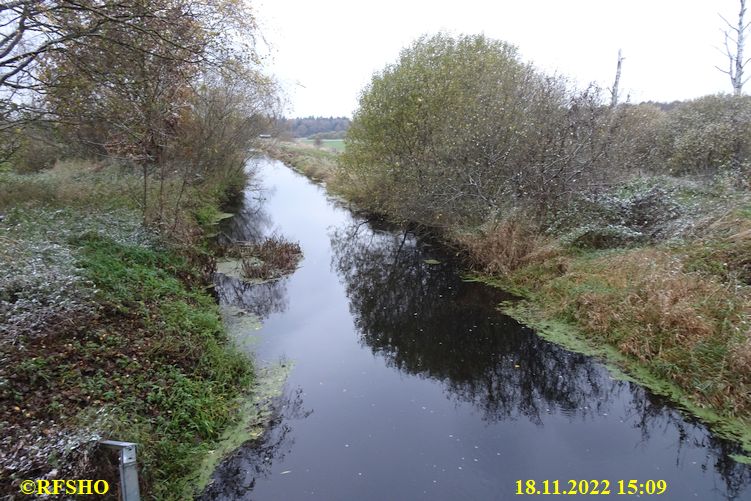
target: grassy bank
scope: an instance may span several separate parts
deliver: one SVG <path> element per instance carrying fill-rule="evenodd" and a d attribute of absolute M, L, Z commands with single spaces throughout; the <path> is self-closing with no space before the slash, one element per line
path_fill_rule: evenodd
<path fill-rule="evenodd" d="M 505 305 L 504 310 L 519 320 L 538 329 L 542 335 L 567 346 L 573 342 L 577 350 L 596 354 L 615 364 L 639 382 L 659 393 L 668 396 L 685 409 L 709 423 L 721 435 L 741 442 L 747 452 L 751 452 L 751 348 L 748 332 L 751 307 L 751 287 L 715 273 L 696 270 L 719 269 L 724 276 L 736 263 L 715 260 L 729 250 L 726 242 L 692 243 L 686 244 L 579 253 L 562 252 L 552 259 L 522 266 L 503 276 L 489 277 L 488 282 L 521 294 L 527 300 L 515 305 Z"/>
<path fill-rule="evenodd" d="M 618 185 L 597 197 L 576 201 L 567 212 L 558 213 L 542 228 L 530 226 L 522 212 L 476 229 L 450 228 L 445 235 L 468 258 L 469 265 L 482 275 L 482 280 L 518 294 L 526 300 L 505 311 L 540 330 L 544 335 L 573 349 L 606 357 L 645 385 L 674 399 L 683 408 L 709 422 L 723 435 L 740 441 L 751 451 L 751 196 L 721 182 L 661 177 L 640 179 Z M 310 167 L 316 158 L 294 147 L 287 147 L 279 158 L 293 165 L 307 164 L 302 173 L 325 171 L 328 179 L 336 185 L 336 170 L 328 163 Z"/>
<path fill-rule="evenodd" d="M 251 362 L 234 348 L 225 331 L 217 304 L 206 288 L 212 258 L 202 245 L 202 237 L 217 218 L 220 186 L 191 188 L 187 201 L 168 221 L 181 240 L 169 240 L 143 227 L 139 202 L 142 183 L 137 175 L 117 167 L 76 163 L 63 164 L 33 176 L 0 173 L 0 386 L 0 495 L 17 496 L 19 480 L 30 478 L 116 478 L 116 472 L 95 445 L 102 438 L 138 442 L 142 492 L 155 499 L 186 499 L 199 475 L 198 467 L 227 429 L 237 421 L 241 400 L 253 381 Z"/>
<path fill-rule="evenodd" d="M 578 351 L 601 356 L 658 393 L 668 396 L 682 407 L 712 425 L 720 435 L 740 441 L 751 453 L 751 429 L 749 392 L 751 388 L 748 327 L 751 308 L 751 291 L 748 286 L 713 274 L 696 271 L 696 267 L 719 266 L 725 271 L 732 265 L 706 257 L 725 249 L 724 243 L 706 244 L 697 243 L 589 252 L 568 252 L 563 250 L 545 260 L 524 265 L 504 275 L 484 276 L 483 281 L 520 294 L 526 300 L 513 305 L 504 305 L 504 311 L 522 322 L 535 328 L 545 337 Z"/>
<path fill-rule="evenodd" d="M 546 325 L 565 326 L 589 347 L 610 347 L 609 357 L 633 376 L 711 423 L 724 435 L 741 441 L 751 452 L 751 260 L 751 219 L 749 194 L 705 181 L 643 179 L 618 188 L 586 207 L 580 205 L 569 216 L 559 215 L 547 232 L 533 232 L 519 221 L 509 220 L 472 232 L 460 232 L 459 239 L 475 264 L 495 285 L 514 291 L 527 301 L 508 311 L 516 317 L 545 331 Z M 620 220 L 608 209 L 616 207 Z"/>
<path fill-rule="evenodd" d="M 320 140 L 320 144 L 316 144 L 318 141 L 311 139 L 302 139 L 297 141 L 306 145 L 315 146 L 318 148 L 337 153 L 342 153 L 345 149 L 344 139 L 324 139 Z"/>
<path fill-rule="evenodd" d="M 336 161 L 338 153 L 329 149 L 319 148 L 312 144 L 296 141 L 276 141 L 264 143 L 264 150 L 270 156 L 281 161 L 315 181 L 329 184 L 335 180 Z"/>

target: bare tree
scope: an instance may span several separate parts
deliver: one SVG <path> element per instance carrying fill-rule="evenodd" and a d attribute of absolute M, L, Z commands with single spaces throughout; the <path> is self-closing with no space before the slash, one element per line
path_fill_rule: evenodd
<path fill-rule="evenodd" d="M 611 90 L 611 101 L 610 106 L 614 107 L 618 104 L 619 90 L 619 83 L 621 75 L 622 63 L 625 58 L 622 56 L 622 52 L 620 48 L 618 52 L 617 66 L 614 84 Z"/>
<path fill-rule="evenodd" d="M 745 39 L 750 26 L 751 22 L 744 22 L 746 10 L 746 0 L 740 0 L 740 8 L 737 25 L 731 24 L 726 18 L 721 15 L 720 16 L 727 25 L 727 29 L 723 29 L 725 53 L 728 59 L 728 69 L 716 68 L 729 76 L 733 87 L 734 95 L 740 96 L 742 92 L 742 88 L 748 79 L 743 76 L 746 65 L 751 61 L 751 57 L 744 60 L 744 51 Z M 733 49 L 730 45 L 734 45 Z"/>

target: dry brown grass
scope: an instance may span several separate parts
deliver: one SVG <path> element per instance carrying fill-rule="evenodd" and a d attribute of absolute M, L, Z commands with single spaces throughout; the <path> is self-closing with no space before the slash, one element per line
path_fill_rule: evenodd
<path fill-rule="evenodd" d="M 686 271 L 683 257 L 666 249 L 642 248 L 628 251 L 580 257 L 572 261 L 570 270 L 558 277 L 548 273 L 546 279 L 538 278 L 534 292 L 536 297 L 553 314 L 574 321 L 587 335 L 615 346 L 622 352 L 637 359 L 655 373 L 673 381 L 698 400 L 746 417 L 751 411 L 751 344 L 748 337 L 748 324 L 751 317 L 751 292 L 747 288 L 723 282 L 716 276 Z"/>
<path fill-rule="evenodd" d="M 619 305 L 625 317 L 631 317 L 642 326 L 640 336 L 631 336 L 620 345 L 622 350 L 635 355 L 650 351 L 637 346 L 640 338 L 654 338 L 663 333 L 669 333 L 673 342 L 693 347 L 700 341 L 708 338 L 722 326 L 717 323 L 723 321 L 729 315 L 737 315 L 724 287 L 718 283 L 703 278 L 697 274 L 687 274 L 682 271 L 682 263 L 666 253 L 651 249 L 625 256 L 620 263 L 614 262 L 612 268 L 621 278 L 630 291 L 625 301 Z"/>
<path fill-rule="evenodd" d="M 257 244 L 244 243 L 233 246 L 224 253 L 229 256 L 240 258 L 242 272 L 245 278 L 253 280 L 268 280 L 278 278 L 295 270 L 302 256 L 302 250 L 298 243 L 288 241 L 276 235 L 272 236 Z"/>
<path fill-rule="evenodd" d="M 745 340 L 738 343 L 731 349 L 731 358 L 732 364 L 740 373 L 745 375 L 746 383 L 751 385 L 751 331 L 746 333 Z"/>
<path fill-rule="evenodd" d="M 67 160 L 57 162 L 53 168 L 32 174 L 18 174 L 8 173 L 0 174 L 0 208 L 5 207 L 20 206 L 30 203 L 42 203 L 48 205 L 73 207 L 97 206 L 136 207 L 141 183 L 137 175 L 125 171 L 115 166 L 105 166 L 85 160 Z"/>
<path fill-rule="evenodd" d="M 751 420 L 751 290 L 748 279 L 751 275 L 751 210 L 730 212 L 724 217 L 697 230 L 701 238 L 679 246 L 646 247 L 624 250 L 582 252 L 569 250 L 538 234 L 523 219 L 510 218 L 476 233 L 458 235 L 457 240 L 466 250 L 474 266 L 494 275 L 501 275 L 512 288 L 525 293 L 549 315 L 570 321 L 596 342 L 610 344 L 639 362 L 652 373 L 675 383 L 701 405 L 710 405 L 722 412 Z"/>
<path fill-rule="evenodd" d="M 456 239 L 466 251 L 473 266 L 491 274 L 504 275 L 523 266 L 549 261 L 560 255 L 560 248 L 549 239 L 542 236 L 532 228 L 515 217 L 510 217 L 501 221 L 485 227 L 478 232 L 457 234 Z M 561 266 L 565 266 L 561 260 Z"/>

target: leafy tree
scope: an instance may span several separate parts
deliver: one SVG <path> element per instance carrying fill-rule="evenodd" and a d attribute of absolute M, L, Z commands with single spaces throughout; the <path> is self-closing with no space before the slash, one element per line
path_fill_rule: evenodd
<path fill-rule="evenodd" d="M 151 212 L 157 223 L 164 223 L 164 182 L 175 170 L 168 167 L 177 154 L 185 162 L 178 171 L 184 176 L 183 181 L 199 179 L 207 172 L 207 158 L 221 163 L 221 156 L 193 148 L 193 157 L 187 158 L 181 154 L 181 136 L 197 134 L 203 138 L 202 148 L 231 147 L 224 156 L 246 156 L 249 147 L 247 134 L 236 134 L 237 120 L 248 122 L 252 117 L 238 118 L 234 116 L 251 108 L 256 115 L 261 109 L 268 115 L 275 114 L 271 103 L 275 88 L 260 74 L 258 57 L 252 45 L 252 36 L 256 29 L 254 18 L 240 0 L 213 0 L 202 2 L 191 2 L 184 0 L 154 0 L 149 2 L 136 1 L 128 6 L 128 12 L 138 21 L 111 23 L 101 26 L 83 41 L 75 39 L 63 44 L 65 50 L 47 52 L 39 57 L 34 75 L 42 90 L 46 112 L 60 122 L 60 131 L 81 147 L 78 153 L 119 158 L 140 168 L 143 175 L 142 203 L 145 221 L 149 212 L 148 183 L 154 174 L 159 184 L 157 210 Z M 227 123 L 216 123 L 211 110 L 214 104 L 226 113 Z M 198 130 L 208 121 L 219 128 L 208 137 Z M 227 165 L 219 163 L 213 168 L 225 167 L 237 172 L 237 162 L 233 160 Z M 243 94 L 236 91 L 239 80 L 249 87 Z M 234 99 L 240 95 L 253 101 L 246 105 Z M 218 101 L 205 107 L 208 93 Z M 231 136 L 238 141 L 230 145 L 225 143 Z"/>
<path fill-rule="evenodd" d="M 405 219 L 441 226 L 454 222 L 479 223 L 504 211 L 512 204 L 529 203 L 541 214 L 554 209 L 573 189 L 574 185 L 595 172 L 603 156 L 607 107 L 601 106 L 598 91 L 592 88 L 579 92 L 569 92 L 563 79 L 545 76 L 521 61 L 514 46 L 479 35 L 454 38 L 444 34 L 421 38 L 402 52 L 398 62 L 377 73 L 363 93 L 346 140 L 347 147 L 342 159 L 341 175 L 352 196 L 374 201 L 375 208 Z"/>
<path fill-rule="evenodd" d="M 157 0 L 146 2 L 136 2 L 129 8 L 139 22 L 110 24 L 102 27 L 83 43 L 68 43 L 63 51 L 56 51 L 43 56 L 36 80 L 42 83 L 48 111 L 72 128 L 80 139 L 96 151 L 112 153 L 140 162 L 159 162 L 165 145 L 174 133 L 175 121 L 181 110 L 186 107 L 194 85 L 205 71 L 214 71 L 241 57 L 255 59 L 254 51 L 230 52 L 228 33 L 244 30 L 250 33 L 255 27 L 252 15 L 240 20 L 240 13 L 235 12 L 239 4 L 231 0 L 221 0 L 203 3 L 180 0 Z"/>
<path fill-rule="evenodd" d="M 37 93 L 45 89 L 46 83 L 39 79 L 38 62 L 45 56 L 62 52 L 76 44 L 84 44 L 100 36 L 108 27 L 119 24 L 129 24 L 139 27 L 148 11 L 133 9 L 134 2 L 129 0 L 82 1 L 52 0 L 14 0 L 0 3 L 0 103 L 0 159 L 7 160 L 22 144 L 21 126 L 45 116 Z"/>
<path fill-rule="evenodd" d="M 269 127 L 280 107 L 275 82 L 257 71 L 240 69 L 206 76 L 188 100 L 188 107 L 183 109 L 177 123 L 176 136 L 165 153 L 166 168 L 173 172 L 179 172 L 180 187 L 176 202 L 178 210 L 187 186 L 207 181 L 239 191 L 245 186 L 244 174 L 246 165 L 258 136 Z"/>

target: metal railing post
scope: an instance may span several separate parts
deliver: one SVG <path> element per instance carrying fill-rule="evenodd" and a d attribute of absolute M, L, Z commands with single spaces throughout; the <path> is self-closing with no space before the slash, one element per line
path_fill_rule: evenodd
<path fill-rule="evenodd" d="M 136 457 L 136 443 L 108 440 L 104 440 L 99 443 L 106 448 L 115 449 L 119 451 L 119 467 L 120 479 L 121 497 L 122 501 L 140 501 L 140 495 Z"/>

